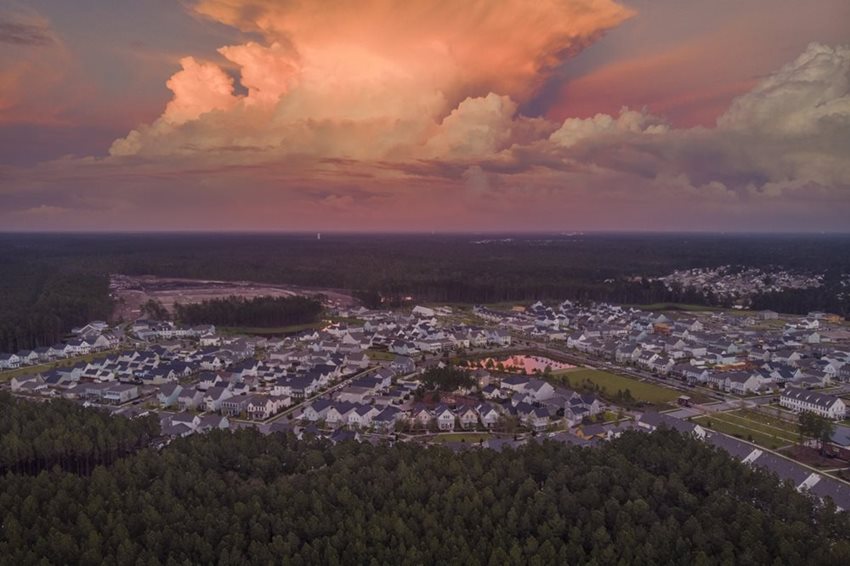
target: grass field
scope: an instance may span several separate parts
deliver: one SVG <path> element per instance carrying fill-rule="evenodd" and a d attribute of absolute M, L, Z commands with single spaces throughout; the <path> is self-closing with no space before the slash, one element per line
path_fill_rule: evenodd
<path fill-rule="evenodd" d="M 320 320 L 303 324 L 277 327 L 222 327 L 218 329 L 223 333 L 230 334 L 242 334 L 262 336 L 276 336 L 296 333 L 312 329 L 321 329 L 333 323 L 343 323 L 353 325 L 362 325 L 363 321 L 357 318 L 333 317 L 335 318 Z"/>
<path fill-rule="evenodd" d="M 315 322 L 281 327 L 222 327 L 218 329 L 223 333 L 228 334 L 240 334 L 262 336 L 276 336 L 301 332 L 305 330 L 316 329 L 322 328 L 326 326 L 326 322 L 320 321 Z"/>
<path fill-rule="evenodd" d="M 589 381 L 598 386 L 603 396 L 614 396 L 618 390 L 623 391 L 628 389 L 635 400 L 647 403 L 659 405 L 669 403 L 676 400 L 681 392 L 647 382 L 643 382 L 632 378 L 594 369 L 565 370 L 552 377 L 567 383 L 575 389 L 584 381 Z"/>
<path fill-rule="evenodd" d="M 482 440 L 486 441 L 494 436 L 489 433 L 461 432 L 463 433 L 449 433 L 436 435 L 428 437 L 428 441 L 441 443 L 452 442 L 456 442 L 477 443 Z"/>
<path fill-rule="evenodd" d="M 703 305 L 676 303 L 653 303 L 655 304 L 635 305 L 626 305 L 644 310 L 653 311 L 713 311 L 724 310 L 722 308 Z"/>
<path fill-rule="evenodd" d="M 750 440 L 759 445 L 771 449 L 775 449 L 798 442 L 795 431 L 775 428 L 770 425 L 753 420 L 746 415 L 742 415 L 733 413 L 717 413 L 696 418 L 692 420 L 706 427 L 711 422 L 710 428 L 738 438 Z"/>
<path fill-rule="evenodd" d="M 387 351 L 383 351 L 377 350 L 369 349 L 365 351 L 371 361 L 390 361 L 395 360 L 396 354 Z"/>

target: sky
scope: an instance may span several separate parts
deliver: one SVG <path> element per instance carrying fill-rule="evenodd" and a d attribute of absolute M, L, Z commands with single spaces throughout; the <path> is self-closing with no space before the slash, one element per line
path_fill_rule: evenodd
<path fill-rule="evenodd" d="M 144 0 L 0 0 L 0 231 L 517 231 L 641 231 L 850 232 L 850 3 L 845 0 L 509 0 Z"/>

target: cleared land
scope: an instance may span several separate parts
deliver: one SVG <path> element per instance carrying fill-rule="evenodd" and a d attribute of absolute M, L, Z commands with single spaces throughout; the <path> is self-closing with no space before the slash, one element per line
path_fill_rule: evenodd
<path fill-rule="evenodd" d="M 141 316 L 141 306 L 150 299 L 160 302 L 169 312 L 173 312 L 175 303 L 188 304 L 234 296 L 253 298 L 262 296 L 281 297 L 322 294 L 332 306 L 351 307 L 354 303 L 352 296 L 346 291 L 335 289 L 314 288 L 291 285 L 261 283 L 249 281 L 230 281 L 160 277 L 148 275 L 136 276 L 113 274 L 110 279 L 111 294 L 116 300 L 116 307 L 113 316 L 116 320 L 135 320 Z"/>
<path fill-rule="evenodd" d="M 635 400 L 653 404 L 663 404 L 673 402 L 680 396 L 681 392 L 650 383 L 641 381 L 628 377 L 594 369 L 577 369 L 575 370 L 566 370 L 553 375 L 553 378 L 567 382 L 570 387 L 577 388 L 584 382 L 588 381 L 599 387 L 601 394 L 609 396 L 614 395 L 619 391 L 629 391 Z"/>

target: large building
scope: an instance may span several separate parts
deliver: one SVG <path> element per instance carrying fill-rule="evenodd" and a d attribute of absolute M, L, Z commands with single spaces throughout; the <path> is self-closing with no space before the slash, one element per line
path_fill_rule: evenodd
<path fill-rule="evenodd" d="M 801 412 L 806 411 L 814 413 L 824 417 L 837 420 L 845 418 L 846 412 L 846 406 L 843 400 L 835 396 L 793 387 L 787 387 L 782 393 L 780 400 L 780 405 L 795 412 Z"/>

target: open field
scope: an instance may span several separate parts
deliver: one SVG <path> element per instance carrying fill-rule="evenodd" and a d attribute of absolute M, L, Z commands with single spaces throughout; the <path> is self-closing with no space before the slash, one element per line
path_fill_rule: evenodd
<path fill-rule="evenodd" d="M 773 436 L 789 442 L 793 442 L 797 440 L 797 432 L 794 426 L 787 423 L 781 423 L 777 425 L 767 423 L 760 419 L 760 415 L 754 418 L 750 416 L 736 411 L 728 413 L 718 413 L 727 422 L 741 426 L 757 432 Z"/>
<path fill-rule="evenodd" d="M 449 433 L 436 435 L 427 437 L 427 441 L 440 443 L 453 442 L 477 443 L 482 440 L 486 441 L 494 437 L 489 433 L 463 432 L 459 433 Z"/>
<path fill-rule="evenodd" d="M 218 329 L 223 333 L 228 334 L 243 334 L 261 336 L 277 336 L 297 333 L 306 330 L 323 328 L 327 323 L 323 321 L 316 321 L 316 322 L 297 325 L 293 325 L 281 327 L 222 327 Z"/>
<path fill-rule="evenodd" d="M 390 361 L 395 360 L 396 354 L 386 351 L 367 349 L 365 353 L 369 356 L 370 360 L 377 361 Z"/>
<path fill-rule="evenodd" d="M 694 418 L 692 421 L 707 427 L 739 438 L 749 440 L 761 446 L 771 449 L 777 449 L 783 446 L 795 444 L 798 440 L 794 432 L 784 430 L 767 426 L 740 416 L 728 413 L 716 413 L 711 415 Z"/>
<path fill-rule="evenodd" d="M 659 405 L 675 401 L 682 394 L 678 391 L 650 383 L 641 381 L 628 377 L 594 369 L 578 369 L 564 371 L 553 375 L 553 378 L 567 383 L 570 387 L 577 388 L 583 381 L 589 381 L 598 386 L 602 394 L 615 395 L 617 391 L 629 390 L 633 398 L 638 401 Z"/>
<path fill-rule="evenodd" d="M 722 308 L 703 305 L 676 303 L 652 303 L 654 304 L 634 305 L 623 305 L 626 306 L 638 308 L 642 310 L 655 311 L 691 311 L 695 312 L 702 311 L 715 311 L 724 310 Z"/>

